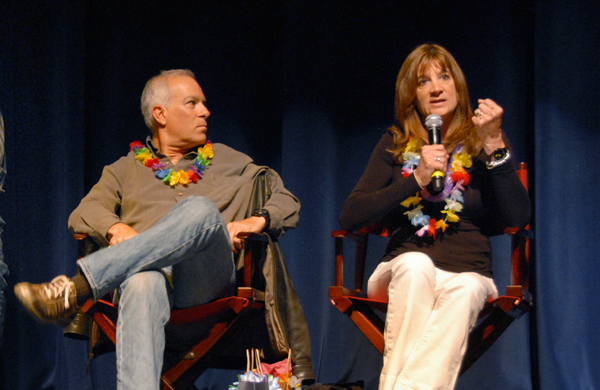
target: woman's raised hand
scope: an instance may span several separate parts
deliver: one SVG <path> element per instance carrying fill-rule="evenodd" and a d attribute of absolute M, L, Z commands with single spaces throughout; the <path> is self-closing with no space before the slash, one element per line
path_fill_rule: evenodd
<path fill-rule="evenodd" d="M 501 127 L 503 111 L 502 107 L 501 107 L 491 99 L 478 99 L 479 106 L 474 112 L 474 116 L 471 118 L 475 126 L 478 135 L 484 144 L 484 150 L 488 155 L 498 148 L 504 148 L 505 145 L 502 139 L 502 131 Z"/>

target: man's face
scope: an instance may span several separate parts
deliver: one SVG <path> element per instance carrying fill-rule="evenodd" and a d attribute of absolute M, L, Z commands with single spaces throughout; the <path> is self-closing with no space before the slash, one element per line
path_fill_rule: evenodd
<path fill-rule="evenodd" d="M 207 139 L 207 118 L 211 115 L 205 104 L 206 100 L 202 90 L 198 83 L 192 78 L 188 76 L 175 76 L 167 79 L 170 92 L 170 101 L 168 106 L 164 107 L 164 114 L 166 122 L 164 129 L 169 141 L 168 143 L 174 146 L 185 148 L 191 148 L 205 143 Z"/>

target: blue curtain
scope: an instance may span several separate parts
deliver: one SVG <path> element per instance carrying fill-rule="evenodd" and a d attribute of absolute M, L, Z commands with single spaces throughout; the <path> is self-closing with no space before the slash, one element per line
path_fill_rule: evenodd
<path fill-rule="evenodd" d="M 537 355 L 539 362 L 539 379 L 541 388 L 572 389 L 594 389 L 600 387 L 600 336 L 597 331 L 600 320 L 600 305 L 595 298 L 596 277 L 600 274 L 598 256 L 600 249 L 595 222 L 600 219 L 600 212 L 594 203 L 598 198 L 596 180 L 600 173 L 597 157 L 600 140 L 599 126 L 595 113 L 600 106 L 600 98 L 594 93 L 590 94 L 590 87 L 597 88 L 600 83 L 586 76 L 595 73 L 595 65 L 600 58 L 600 43 L 597 38 L 599 30 L 596 21 L 600 14 L 597 4 L 577 2 L 568 6 L 559 1 L 551 1 L 536 13 L 535 120 L 537 246 L 536 244 L 537 298 L 536 322 L 538 338 Z"/>
<path fill-rule="evenodd" d="M 214 142 L 223 142 L 278 170 L 289 188 L 302 202 L 300 226 L 283 237 L 282 246 L 311 331 L 314 367 L 319 383 L 364 380 L 366 389 L 376 388 L 382 357 L 328 301 L 327 289 L 334 279 L 333 243 L 329 232 L 339 228 L 338 217 L 341 206 L 362 173 L 374 145 L 392 121 L 395 77 L 406 55 L 418 44 L 430 40 L 448 47 L 466 73 L 473 105 L 477 98 L 494 98 L 505 110 L 503 126 L 514 146 L 518 160 L 529 163 L 535 215 L 532 225 L 536 232 L 533 290 L 536 299 L 533 312 L 518 321 L 459 381 L 457 389 L 600 389 L 596 355 L 600 352 L 593 284 L 598 271 L 598 241 L 593 239 L 599 210 L 593 205 L 598 167 L 594 158 L 599 136 L 595 112 L 600 107 L 594 70 L 599 55 L 597 6 L 576 0 L 567 6 L 556 0 L 540 3 L 521 1 L 429 3 L 329 1 L 195 2 L 148 3 L 143 6 L 113 2 L 71 1 L 21 3 L 9 0 L 0 5 L 0 104 L 6 128 L 6 154 L 10 170 L 0 202 L 0 214 L 7 223 L 3 236 L 5 260 L 9 268 L 4 344 L 0 352 L 0 387 L 8 389 L 114 389 L 114 355 L 105 355 L 88 367 L 85 343 L 64 339 L 59 329 L 34 323 L 17 303 L 11 289 L 17 281 L 44 282 L 59 274 L 75 272 L 76 247 L 65 226 L 69 213 L 99 177 L 103 167 L 128 152 L 128 143 L 147 135 L 139 109 L 139 98 L 146 80 L 163 69 L 188 68 L 195 72 L 209 102 L 209 135 Z M 198 388 L 221 389 L 234 380 L 235 373 L 212 369 L 197 382 Z M 498 239 L 494 263 L 498 286 L 507 284 L 506 243 Z M 384 242 L 373 242 L 368 269 L 374 269 Z"/>

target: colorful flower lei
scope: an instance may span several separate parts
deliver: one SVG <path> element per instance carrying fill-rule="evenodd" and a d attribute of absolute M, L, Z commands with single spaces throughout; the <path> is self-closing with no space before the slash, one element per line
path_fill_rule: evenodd
<path fill-rule="evenodd" d="M 443 232 L 449 227 L 448 223 L 457 223 L 460 219 L 458 215 L 462 210 L 464 201 L 462 192 L 469 183 L 470 176 L 465 169 L 472 167 L 472 160 L 470 155 L 462 152 L 462 145 L 458 145 L 451 155 L 449 173 L 445 178 L 443 192 L 433 196 L 424 188 L 414 196 L 408 198 L 400 203 L 403 207 L 411 209 L 405 213 L 413 226 L 420 227 L 415 234 L 421 237 L 426 234 L 435 238 L 437 229 Z M 405 178 L 414 172 L 420 160 L 421 139 L 410 138 L 403 154 L 403 163 L 402 174 Z M 439 202 L 443 200 L 447 203 L 441 212 L 446 217 L 435 219 L 423 213 L 423 207 L 420 203 L 423 198 L 431 202 Z"/>
<path fill-rule="evenodd" d="M 209 139 L 204 146 L 198 148 L 198 155 L 191 164 L 189 171 L 180 170 L 176 172 L 169 168 L 165 169 L 166 165 L 160 162 L 158 158 L 153 158 L 152 153 L 139 141 L 135 141 L 130 144 L 130 151 L 135 152 L 135 159 L 139 161 L 145 166 L 151 168 L 154 172 L 155 176 L 171 186 L 174 187 L 179 184 L 184 185 L 191 183 L 197 183 L 206 168 L 210 163 L 210 159 L 214 158 L 213 146 Z"/>

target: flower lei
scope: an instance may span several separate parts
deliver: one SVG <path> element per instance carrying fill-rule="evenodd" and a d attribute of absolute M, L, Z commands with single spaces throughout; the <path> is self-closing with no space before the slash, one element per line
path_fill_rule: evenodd
<path fill-rule="evenodd" d="M 149 150 L 139 141 L 135 141 L 130 144 L 130 151 L 135 152 L 135 159 L 139 161 L 145 166 L 151 168 L 154 172 L 155 176 L 174 188 L 177 184 L 186 185 L 190 183 L 197 183 L 203 172 L 210 163 L 210 159 L 214 158 L 213 146 L 209 139 L 204 146 L 198 148 L 198 155 L 191 164 L 189 171 L 180 170 L 176 172 L 169 168 L 165 169 L 166 165 L 160 162 L 158 158 L 154 158 Z"/>
<path fill-rule="evenodd" d="M 458 144 L 451 155 L 449 173 L 445 176 L 444 188 L 442 192 L 433 196 L 424 188 L 418 193 L 414 196 L 408 198 L 400 204 L 406 208 L 413 207 L 405 213 L 414 227 L 422 226 L 415 234 L 420 237 L 426 234 L 435 238 L 437 229 L 443 232 L 449 227 L 448 223 L 457 223 L 460 219 L 458 215 L 463 209 L 464 198 L 462 193 L 470 180 L 470 176 L 465 169 L 472 166 L 471 155 L 462 152 L 463 146 Z M 421 140 L 410 137 L 402 157 L 404 161 L 402 172 L 403 177 L 409 176 L 416 168 L 420 159 Z M 423 207 L 420 203 L 423 198 L 431 202 L 439 202 L 443 200 L 447 203 L 441 212 L 446 217 L 435 219 L 423 213 Z"/>

